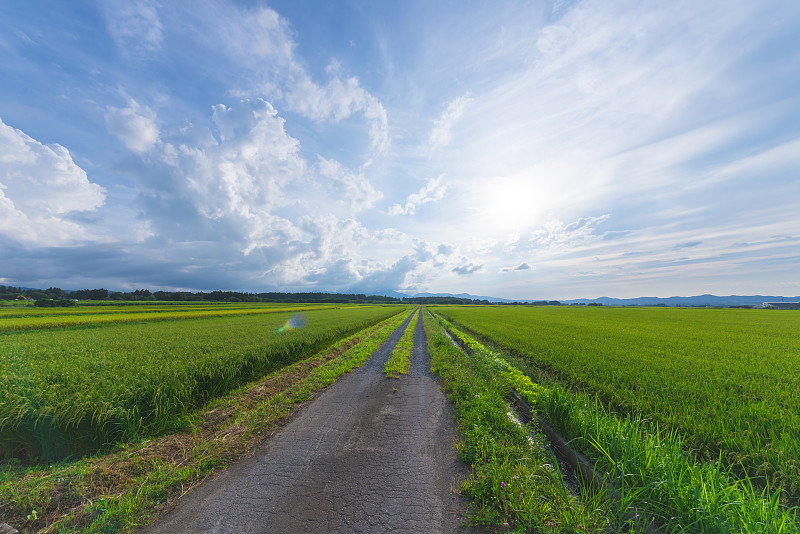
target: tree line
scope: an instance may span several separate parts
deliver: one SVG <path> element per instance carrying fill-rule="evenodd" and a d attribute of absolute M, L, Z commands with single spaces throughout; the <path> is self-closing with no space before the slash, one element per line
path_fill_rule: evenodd
<path fill-rule="evenodd" d="M 264 292 L 260 293 L 216 290 L 211 292 L 165 291 L 151 291 L 147 289 L 137 289 L 129 292 L 113 291 L 104 288 L 73 290 L 68 291 L 54 286 L 44 290 L 0 285 L 0 300 L 13 300 L 22 298 L 36 301 L 36 306 L 64 306 L 73 305 L 75 301 L 106 301 L 143 302 L 151 301 L 174 302 L 274 302 L 297 303 L 348 303 L 381 304 L 399 303 L 414 304 L 467 305 L 562 305 L 559 301 L 511 302 L 498 303 L 483 299 L 475 299 L 447 296 L 405 297 L 401 298 L 378 295 L 332 293 L 318 292 Z"/>
<path fill-rule="evenodd" d="M 108 301 L 159 301 L 182 302 L 276 302 L 299 303 L 400 303 L 403 299 L 378 295 L 307 292 L 290 293 L 284 292 L 267 292 L 259 293 L 228 291 L 195 292 L 181 291 L 151 291 L 147 289 L 138 289 L 129 292 L 111 291 L 104 288 L 66 291 L 60 288 L 51 287 L 46 290 L 0 285 L 0 300 L 13 300 L 20 299 L 40 301 L 56 301 L 67 300 L 71 302 L 75 300 Z"/>

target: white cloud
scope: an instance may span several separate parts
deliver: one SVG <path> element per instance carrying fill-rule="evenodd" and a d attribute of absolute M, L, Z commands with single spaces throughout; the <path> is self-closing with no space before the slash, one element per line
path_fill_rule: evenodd
<path fill-rule="evenodd" d="M 158 12 L 161 6 L 157 0 L 140 0 L 136 1 L 118 0 L 111 0 L 100 3 L 105 10 L 109 33 L 123 53 L 129 56 L 140 57 L 158 51 L 161 47 L 163 39 L 163 27 Z"/>
<path fill-rule="evenodd" d="M 475 273 L 483 268 L 482 264 L 478 265 L 470 263 L 466 263 L 455 267 L 450 271 L 460 275 L 467 275 Z"/>
<path fill-rule="evenodd" d="M 206 47 L 216 54 L 220 48 L 239 66 L 247 66 L 251 84 L 231 89 L 231 94 L 244 98 L 266 97 L 275 103 L 284 102 L 288 109 L 314 121 L 337 123 L 360 112 L 369 124 L 368 134 L 373 149 L 383 153 L 389 146 L 389 132 L 387 112 L 379 100 L 361 86 L 357 76 L 343 76 L 338 61 L 333 60 L 326 70 L 329 79 L 324 83 L 318 82 L 295 55 L 296 45 L 290 23 L 269 7 L 238 8 L 225 4 L 209 4 L 197 13 L 187 13 L 193 20 L 193 25 L 192 38 L 197 38 L 194 33 L 200 33 Z"/>
<path fill-rule="evenodd" d="M 522 263 L 517 265 L 508 267 L 502 267 L 500 270 L 501 273 L 505 273 L 517 271 L 527 271 L 533 268 L 527 263 Z"/>
<path fill-rule="evenodd" d="M 148 106 L 141 106 L 135 101 L 131 99 L 127 107 L 123 108 L 108 107 L 105 116 L 105 120 L 108 131 L 119 138 L 127 148 L 138 154 L 146 152 L 155 146 L 159 141 L 159 131 L 155 119 L 155 114 Z"/>
<path fill-rule="evenodd" d="M 452 246 L 445 244 L 440 244 L 437 248 L 436 250 L 437 254 L 444 256 L 448 256 L 454 253 L 454 249 Z"/>
<path fill-rule="evenodd" d="M 462 116 L 467 106 L 474 100 L 468 95 L 458 97 L 449 103 L 446 109 L 436 121 L 433 129 L 430 134 L 429 143 L 433 149 L 444 147 L 450 143 L 452 136 L 452 129 L 455 124 Z"/>
<path fill-rule="evenodd" d="M 311 237 L 309 244 L 311 249 L 308 255 L 304 257 L 304 261 L 313 262 L 319 264 L 327 262 L 332 259 L 352 258 L 356 256 L 359 247 L 370 239 L 370 234 L 363 225 L 353 218 L 340 219 L 330 214 L 306 217 L 303 221 L 302 226 L 307 235 Z"/>
<path fill-rule="evenodd" d="M 333 193 L 332 198 L 339 197 L 340 201 L 348 205 L 353 210 L 359 211 L 371 207 L 375 202 L 383 197 L 382 193 L 376 191 L 362 173 L 351 173 L 335 160 L 328 160 L 320 156 L 317 166 L 318 171 L 325 181 L 329 182 L 331 186 L 329 190 Z"/>
<path fill-rule="evenodd" d="M 404 275 L 422 260 L 399 261 L 408 250 L 406 236 L 395 229 L 369 231 L 351 214 L 371 206 L 383 195 L 376 191 L 364 174 L 367 164 L 360 171 L 351 171 L 335 160 L 318 157 L 315 165 L 309 165 L 300 153 L 300 142 L 286 132 L 284 120 L 270 103 L 262 99 L 243 100 L 232 106 L 214 105 L 210 129 L 189 125 L 178 130 L 165 130 L 146 157 L 135 162 L 135 178 L 151 239 L 183 244 L 202 243 L 218 248 L 217 254 L 226 256 L 229 263 L 247 265 L 256 281 L 288 287 L 318 287 L 346 289 L 355 284 L 364 289 Z M 375 260 L 365 263 L 360 260 L 366 256 Z"/>
<path fill-rule="evenodd" d="M 258 7 L 252 10 L 244 9 L 238 11 L 229 6 L 223 6 L 221 16 L 204 21 L 219 29 L 214 41 L 230 47 L 238 56 L 248 56 L 263 65 L 263 59 L 268 59 L 280 67 L 293 69 L 298 68 L 294 63 L 294 52 L 296 45 L 291 37 L 292 33 L 289 23 L 270 7 Z"/>
<path fill-rule="evenodd" d="M 70 213 L 94 210 L 104 203 L 105 197 L 103 188 L 89 181 L 85 171 L 75 164 L 68 150 L 59 144 L 44 145 L 21 131 L 7 125 L 0 118 L 0 233 L 27 245 L 52 246 L 68 244 L 92 237 L 89 232 L 80 224 L 70 219 Z"/>
<path fill-rule="evenodd" d="M 752 98 L 751 94 L 736 96 L 743 82 L 732 78 L 730 66 L 759 45 L 739 38 L 757 3 L 730 10 L 717 3 L 667 5 L 651 5 L 646 9 L 633 8 L 628 2 L 582 2 L 563 7 L 563 16 L 537 32 L 524 25 L 508 24 L 517 39 L 509 40 L 497 61 L 515 66 L 500 72 L 490 91 L 478 93 L 470 107 L 470 130 L 464 134 L 465 143 L 458 147 L 461 165 L 448 171 L 482 176 L 517 175 L 529 169 L 546 171 L 530 177 L 556 193 L 546 195 L 549 217 L 569 217 L 638 188 L 651 193 L 673 186 L 675 179 L 685 183 L 694 179 L 684 168 L 679 172 L 664 172 L 739 142 L 753 134 L 746 127 L 753 119 L 720 125 L 721 119 L 735 118 L 742 101 Z M 698 135 L 666 147 L 654 145 L 695 129 Z M 638 157 L 640 149 L 652 145 L 649 155 Z"/>
<path fill-rule="evenodd" d="M 185 56 L 198 69 L 205 70 L 208 63 L 213 63 L 224 83 L 230 83 L 225 76 L 239 83 L 228 88 L 229 94 L 245 99 L 265 98 L 277 105 L 285 102 L 288 109 L 314 121 L 338 122 L 360 112 L 369 126 L 368 133 L 372 148 L 382 152 L 390 146 L 387 112 L 377 98 L 361 86 L 357 77 L 342 75 L 335 59 L 327 70 L 328 81 L 319 83 L 295 54 L 297 46 L 291 24 L 272 8 L 260 6 L 252 7 L 237 6 L 225 1 L 210 0 L 189 4 L 161 3 L 151 0 L 139 3 L 116 1 L 107 10 L 109 32 L 125 54 L 141 57 L 164 49 L 163 42 L 169 37 L 171 42 L 189 43 L 193 50 Z"/>
<path fill-rule="evenodd" d="M 442 183 L 443 174 L 430 180 L 416 193 L 409 195 L 403 205 L 397 204 L 392 205 L 387 211 L 388 215 L 413 215 L 418 207 L 425 204 L 441 200 L 444 196 L 448 186 L 446 183 Z"/>
<path fill-rule="evenodd" d="M 246 255 L 259 247 L 275 246 L 299 239 L 301 232 L 286 218 L 273 213 L 276 208 L 294 203 L 293 195 L 286 192 L 301 186 L 305 178 L 306 164 L 298 154 L 299 143 L 285 132 L 283 120 L 272 105 L 262 100 L 241 102 L 235 107 L 214 105 L 212 119 L 217 135 L 216 139 L 208 135 L 204 141 L 192 146 L 180 142 L 184 136 L 162 143 L 160 165 L 166 165 L 167 183 L 160 177 L 147 177 L 151 182 L 141 181 L 140 188 L 145 194 L 158 198 L 165 187 L 174 188 L 174 193 L 189 201 L 193 208 L 219 233 L 208 239 L 220 239 L 235 243 Z M 154 215 L 165 220 L 173 217 L 171 205 Z"/>
<path fill-rule="evenodd" d="M 608 214 L 595 217 L 589 217 L 581 218 L 571 223 L 565 225 L 562 221 L 551 221 L 545 224 L 544 227 L 533 232 L 529 241 L 533 244 L 550 248 L 569 247 L 576 247 L 601 238 L 596 232 L 595 227 L 609 218 Z"/>
<path fill-rule="evenodd" d="M 324 85 L 317 84 L 308 75 L 304 74 L 289 83 L 285 97 L 290 109 L 313 120 L 338 122 L 358 112 L 362 112 L 370 124 L 369 134 L 373 148 L 382 151 L 388 147 L 389 141 L 387 113 L 379 101 L 360 86 L 357 78 L 351 77 L 343 81 L 336 77 Z"/>
<path fill-rule="evenodd" d="M 778 279 L 765 260 L 777 259 L 789 266 L 797 241 L 736 248 L 734 242 L 768 243 L 770 234 L 796 235 L 800 143 L 797 130 L 798 101 L 788 83 L 797 71 L 785 46 L 800 11 L 787 7 L 776 17 L 773 4 L 676 1 L 639 6 L 628 0 L 555 2 L 552 9 L 511 1 L 462 11 L 440 6 L 410 7 L 404 13 L 421 23 L 407 32 L 403 24 L 346 36 L 319 33 L 315 18 L 287 19 L 256 1 L 204 0 L 194 3 L 108 0 L 107 30 L 120 49 L 97 55 L 90 40 L 78 40 L 19 21 L 3 46 L 7 66 L 25 77 L 24 60 L 31 46 L 60 51 L 60 65 L 36 64 L 54 83 L 47 101 L 63 98 L 62 111 L 98 101 L 108 132 L 138 158 L 117 154 L 72 115 L 54 116 L 54 131 L 82 130 L 68 152 L 32 141 L 37 195 L 19 192 L 26 182 L 16 175 L 0 180 L 0 233 L 33 243 L 71 243 L 87 236 L 92 223 L 130 248 L 135 239 L 144 258 L 166 258 L 164 271 L 187 273 L 187 285 L 224 271 L 226 280 L 252 287 L 274 284 L 326 288 L 423 286 L 457 292 L 469 281 L 472 293 L 493 294 L 477 286 L 495 283 L 513 293 L 543 288 L 559 299 L 587 287 L 622 287 L 640 273 L 641 288 L 667 270 L 682 282 L 681 269 L 712 270 L 724 264 L 727 272 L 756 273 L 755 263 L 765 258 L 757 280 Z M 92 185 L 72 157 L 109 188 L 107 209 L 96 210 Z M 20 92 L 17 98 L 27 132 L 47 131 L 36 113 L 22 113 L 32 102 Z M 62 170 L 76 186 L 62 194 L 50 194 L 53 178 Z M 451 20 L 450 28 L 474 28 L 475 32 L 429 32 L 443 14 Z M 396 228 L 380 228 L 385 215 L 368 210 L 381 200 L 387 215 L 417 215 L 391 219 Z M 91 25 L 61 9 L 52 20 Z M 127 96 L 117 102 L 106 100 L 112 87 Z M 3 146 L 5 159 L 23 153 Z M 357 55 L 346 46 L 350 38 L 359 43 Z M 35 209 L 27 204 L 37 197 L 47 200 Z M 366 148 L 374 164 L 361 163 Z M 70 200 L 72 190 L 89 194 Z M 397 176 L 417 177 L 398 184 Z"/>

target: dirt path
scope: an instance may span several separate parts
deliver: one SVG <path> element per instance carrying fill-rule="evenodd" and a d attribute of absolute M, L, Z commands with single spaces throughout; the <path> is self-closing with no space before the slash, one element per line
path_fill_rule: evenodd
<path fill-rule="evenodd" d="M 284 429 L 265 442 L 255 455 L 227 469 L 221 476 L 186 496 L 177 509 L 144 532 L 151 533 L 301 533 L 464 532 L 465 500 L 455 492 L 469 471 L 455 454 L 456 431 L 451 408 L 428 369 L 428 355 L 421 321 L 416 313 L 410 326 L 416 328 L 410 375 L 388 380 L 382 373 L 385 362 L 409 321 L 403 324 L 360 369 L 339 379 L 299 413 Z"/>

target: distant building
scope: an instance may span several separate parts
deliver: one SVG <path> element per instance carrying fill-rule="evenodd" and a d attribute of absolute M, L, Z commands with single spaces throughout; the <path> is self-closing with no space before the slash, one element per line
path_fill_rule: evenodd
<path fill-rule="evenodd" d="M 800 302 L 765 302 L 762 304 L 762 308 L 774 309 L 793 310 L 800 310 Z"/>

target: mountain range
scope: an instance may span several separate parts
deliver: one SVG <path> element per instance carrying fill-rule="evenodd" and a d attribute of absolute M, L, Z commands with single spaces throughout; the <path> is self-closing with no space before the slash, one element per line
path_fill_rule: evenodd
<path fill-rule="evenodd" d="M 800 296 L 791 297 L 756 295 L 737 295 L 721 296 L 705 294 L 693 296 L 651 297 L 640 297 L 623 299 L 608 297 L 569 299 L 556 299 L 563 304 L 581 304 L 598 303 L 608 306 L 708 306 L 759 306 L 765 302 L 800 302 Z M 515 300 L 496 297 L 474 295 L 466 293 L 455 294 L 449 293 L 419 293 L 411 295 L 392 292 L 378 293 L 400 298 L 405 297 L 452 297 L 502 303 L 519 302 L 529 303 L 537 302 L 537 299 L 521 299 Z M 539 299 L 539 301 L 552 299 Z"/>

